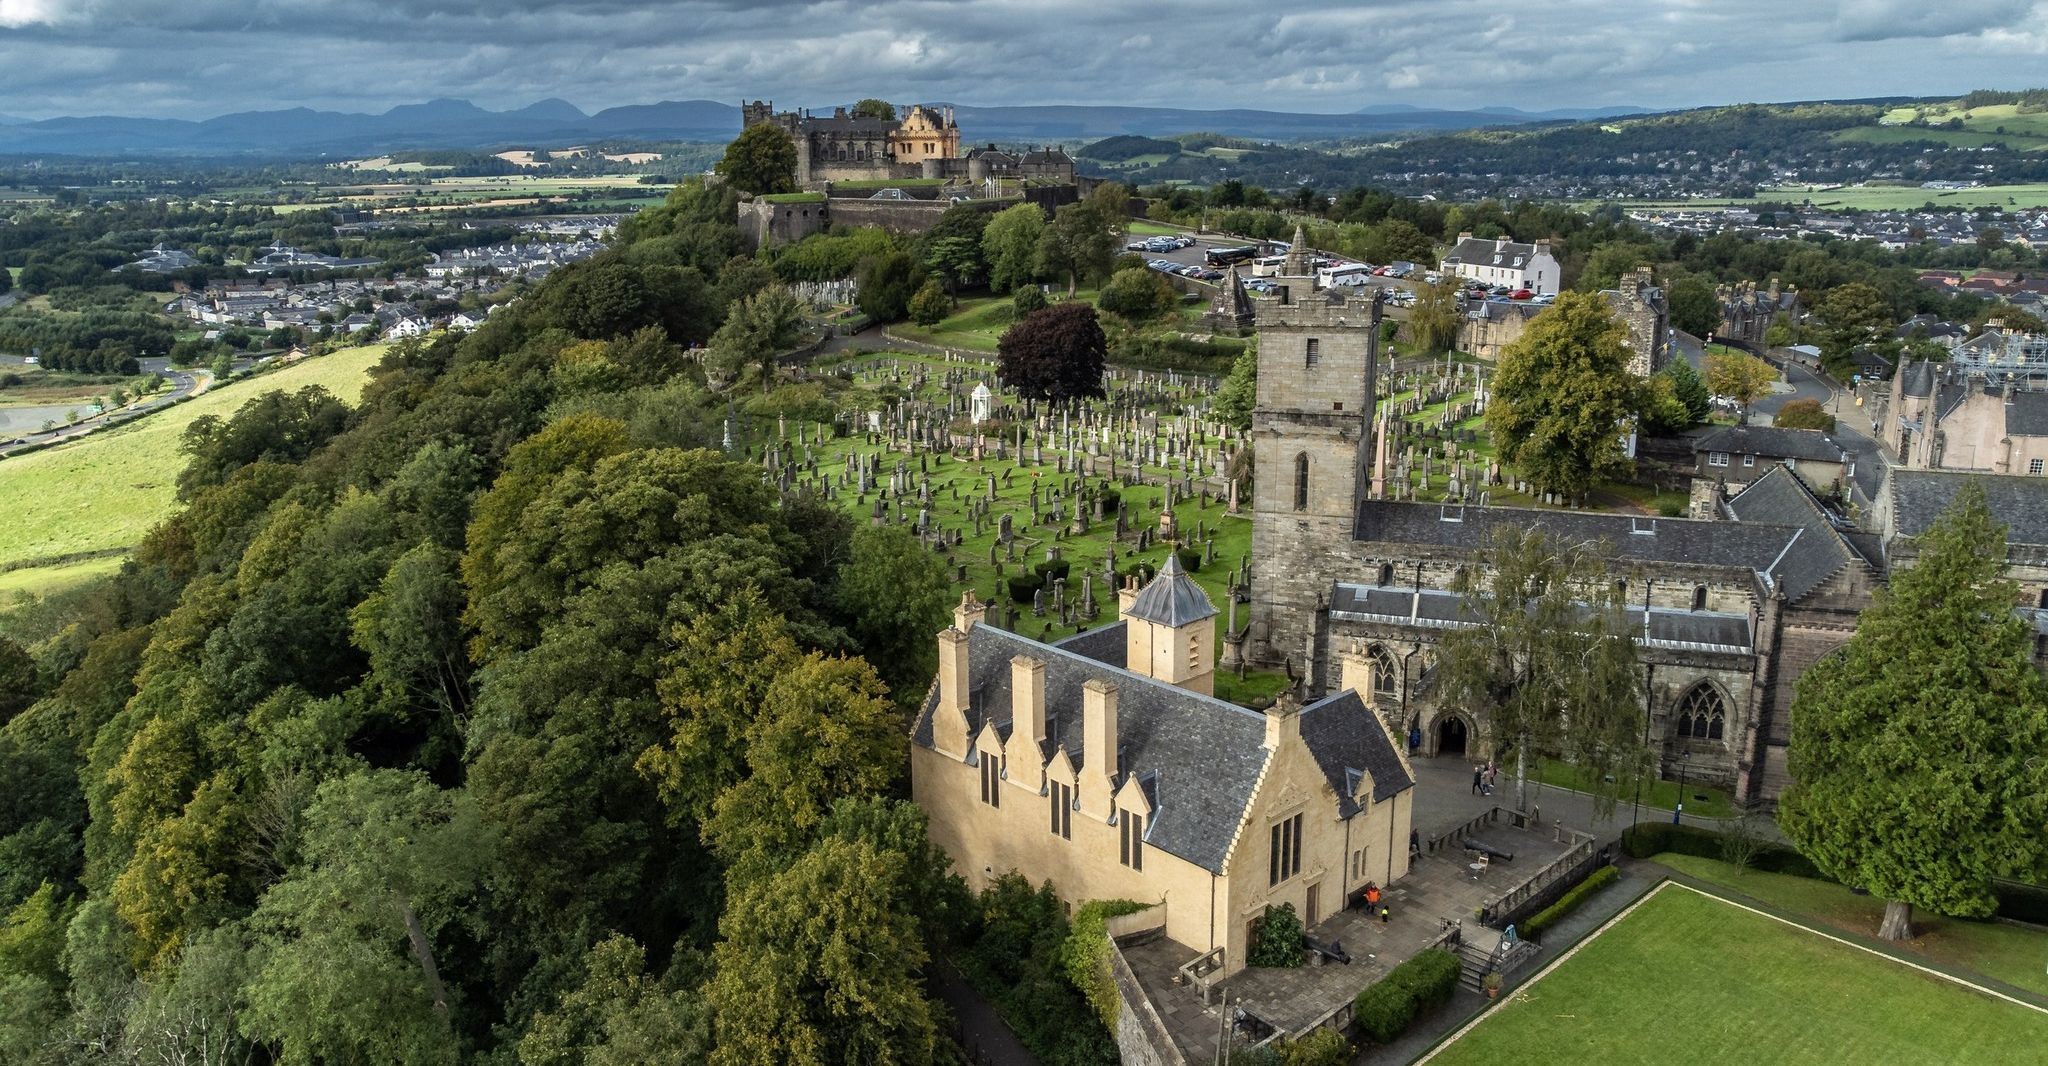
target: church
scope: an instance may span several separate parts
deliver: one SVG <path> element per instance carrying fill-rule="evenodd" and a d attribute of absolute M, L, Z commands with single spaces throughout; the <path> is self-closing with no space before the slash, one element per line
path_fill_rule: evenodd
<path fill-rule="evenodd" d="M 1889 568 L 1911 557 L 1910 537 L 1928 528 L 1970 474 L 1892 470 L 1862 526 L 1836 510 L 1789 466 L 1775 466 L 1734 493 L 1708 482 L 1698 517 L 1686 519 L 1391 498 L 1384 426 L 1376 420 L 1383 367 L 1378 299 L 1351 289 L 1318 289 L 1304 256 L 1291 256 L 1271 295 L 1251 298 L 1260 359 L 1251 438 L 1256 460 L 1250 623 L 1228 638 L 1228 652 L 1255 666 L 1306 678 L 1309 699 L 1342 686 L 1349 659 L 1369 663 L 1358 689 L 1424 755 L 1484 759 L 1497 750 L 1484 708 L 1445 705 L 1432 692 L 1441 635 L 1468 622 L 1454 585 L 1503 527 L 1534 528 L 1597 547 L 1629 602 L 1644 668 L 1645 731 L 1666 775 L 1719 783 L 1745 805 L 1771 804 L 1786 785 L 1793 686 L 1804 669 L 1846 642 Z M 2048 634 L 2048 478 L 1982 477 L 1995 515 L 2009 526 L 2013 575 L 2026 592 L 2016 609 Z"/>

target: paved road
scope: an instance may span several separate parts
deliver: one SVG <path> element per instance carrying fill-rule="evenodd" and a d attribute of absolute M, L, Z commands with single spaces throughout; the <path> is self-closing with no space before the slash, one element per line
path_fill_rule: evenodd
<path fill-rule="evenodd" d="M 211 385 L 212 375 L 204 371 L 192 372 L 169 369 L 167 365 L 143 368 L 165 374 L 171 387 L 152 396 L 149 400 L 46 432 L 29 433 L 0 441 L 0 457 L 33 447 L 76 438 L 158 411 L 188 397 L 203 393 Z"/>

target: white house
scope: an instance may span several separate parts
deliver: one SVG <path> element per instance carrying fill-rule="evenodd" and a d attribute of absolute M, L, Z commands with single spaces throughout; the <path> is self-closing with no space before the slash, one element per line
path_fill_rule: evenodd
<path fill-rule="evenodd" d="M 1502 285 L 1528 289 L 1538 294 L 1556 294 L 1560 287 L 1561 271 L 1547 241 L 1519 243 L 1503 239 L 1487 240 L 1474 238 L 1470 233 L 1460 233 L 1458 242 L 1444 258 L 1441 267 L 1443 273 L 1490 285 Z"/>

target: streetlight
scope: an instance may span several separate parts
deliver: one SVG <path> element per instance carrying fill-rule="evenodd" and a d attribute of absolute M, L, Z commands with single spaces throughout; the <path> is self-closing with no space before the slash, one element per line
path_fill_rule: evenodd
<path fill-rule="evenodd" d="M 1681 824 L 1681 818 L 1685 793 L 1685 778 L 1690 752 L 1685 750 L 1681 755 L 1680 763 L 1681 771 L 1677 796 L 1675 802 L 1672 823 L 1676 825 Z"/>

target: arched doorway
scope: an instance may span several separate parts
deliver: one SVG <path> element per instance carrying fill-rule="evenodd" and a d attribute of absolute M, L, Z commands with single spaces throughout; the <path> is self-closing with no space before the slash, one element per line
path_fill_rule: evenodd
<path fill-rule="evenodd" d="M 1437 756 L 1452 755 L 1465 755 L 1468 743 L 1468 730 L 1463 720 L 1455 715 L 1446 715 L 1438 721 L 1436 752 Z"/>

